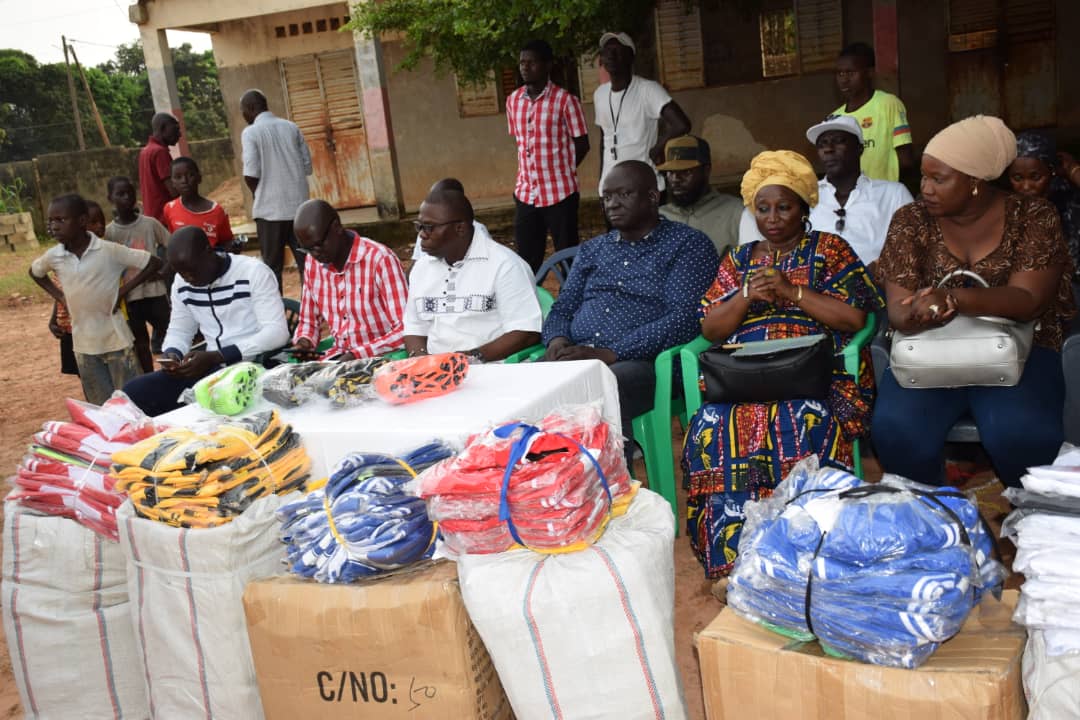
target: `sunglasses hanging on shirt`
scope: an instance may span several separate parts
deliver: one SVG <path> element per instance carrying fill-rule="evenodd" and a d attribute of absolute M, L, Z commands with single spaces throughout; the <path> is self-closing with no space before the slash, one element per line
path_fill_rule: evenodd
<path fill-rule="evenodd" d="M 843 232 L 845 225 L 845 221 L 846 211 L 843 207 L 839 209 L 833 211 L 838 217 L 836 221 L 835 227 L 835 231 L 838 233 Z"/>

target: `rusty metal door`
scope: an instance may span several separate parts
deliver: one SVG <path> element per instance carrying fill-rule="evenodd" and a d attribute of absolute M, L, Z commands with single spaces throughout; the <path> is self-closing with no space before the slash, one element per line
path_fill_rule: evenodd
<path fill-rule="evenodd" d="M 324 199 L 336 208 L 362 207 L 375 205 L 374 191 L 367 146 L 362 103 L 358 88 L 354 57 L 351 49 L 311 55 L 299 56 L 280 60 L 282 81 L 290 119 L 298 125 L 308 144 L 312 156 L 313 172 L 311 180 L 313 196 Z"/>
<path fill-rule="evenodd" d="M 1052 0 L 1006 0 L 1004 21 L 1007 51 L 1003 82 L 1006 124 L 1017 130 L 1056 124 L 1056 105 L 1057 93 L 1055 27 L 1054 4 Z"/>
<path fill-rule="evenodd" d="M 1057 86 L 1055 52 L 1054 0 L 949 0 L 949 47 L 948 70 L 951 119 L 956 120 L 979 113 L 1001 116 L 1013 130 L 1054 125 L 1056 121 Z"/>
<path fill-rule="evenodd" d="M 1002 115 L 1002 96 L 1000 70 L 1003 60 L 999 52 L 998 11 L 995 0 L 950 0 L 948 22 L 948 83 L 950 99 L 950 117 L 954 121 L 976 114 Z"/>

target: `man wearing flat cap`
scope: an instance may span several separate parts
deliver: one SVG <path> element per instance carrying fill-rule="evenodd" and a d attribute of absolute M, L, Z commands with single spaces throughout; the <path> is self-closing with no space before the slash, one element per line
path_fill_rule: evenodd
<path fill-rule="evenodd" d="M 690 121 L 682 109 L 659 83 L 633 74 L 633 65 L 636 48 L 634 42 L 625 32 L 606 32 L 600 39 L 600 64 L 609 75 L 610 81 L 602 84 L 595 90 L 593 99 L 596 122 L 603 134 L 603 147 L 599 185 L 601 193 L 607 173 L 618 163 L 630 160 L 643 161 L 653 168 L 662 158 L 667 140 L 689 133 Z M 664 190 L 663 178 L 658 176 L 658 188 Z M 661 135 L 659 124 L 662 119 L 664 131 Z"/>
<path fill-rule="evenodd" d="M 686 224 L 708 236 L 716 248 L 718 256 L 723 257 L 727 250 L 737 245 L 742 203 L 733 196 L 719 193 L 710 186 L 711 162 L 710 148 L 706 140 L 690 135 L 685 135 L 668 141 L 665 148 L 665 161 L 657 167 L 666 181 L 671 201 L 658 208 L 660 214 L 668 219 Z"/>

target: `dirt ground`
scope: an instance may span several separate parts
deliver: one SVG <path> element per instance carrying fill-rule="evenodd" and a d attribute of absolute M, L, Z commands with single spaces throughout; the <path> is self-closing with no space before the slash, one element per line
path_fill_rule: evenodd
<path fill-rule="evenodd" d="M 60 375 L 58 344 L 48 331 L 47 324 L 51 307 L 41 298 L 20 299 L 8 298 L 0 306 L 0 384 L 3 388 L 3 423 L 0 429 L 0 468 L 6 477 L 14 471 L 32 435 L 45 420 L 66 418 L 65 397 L 82 397 L 77 377 Z M 675 629 L 677 659 L 685 688 L 690 719 L 701 720 L 705 717 L 699 668 L 693 639 L 724 607 L 710 592 L 711 584 L 706 581 L 684 534 L 675 543 L 676 618 Z M 996 529 L 1008 508 L 992 475 L 982 472 L 967 480 L 963 486 L 977 491 L 984 514 Z M 0 654 L 0 719 L 22 716 L 7 651 Z M 297 298 L 298 280 L 295 271 L 285 273 L 285 294 Z M 881 475 L 871 459 L 867 464 L 867 476 L 873 479 Z M 680 497 L 680 518 L 684 517 L 685 497 Z M 680 446 L 682 437 L 676 424 L 676 447 Z M 639 478 L 643 468 L 637 467 Z"/>

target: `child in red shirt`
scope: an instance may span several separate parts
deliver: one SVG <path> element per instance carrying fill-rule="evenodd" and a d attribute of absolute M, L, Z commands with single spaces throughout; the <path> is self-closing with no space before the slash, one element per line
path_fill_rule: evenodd
<path fill-rule="evenodd" d="M 199 185 L 201 181 L 201 174 L 195 161 L 188 157 L 179 157 L 171 162 L 171 183 L 180 195 L 166 204 L 163 213 L 165 226 L 171 234 L 182 227 L 193 226 L 202 229 L 206 234 L 212 247 L 224 250 L 231 250 L 234 238 L 227 214 L 219 204 L 199 194 Z"/>

